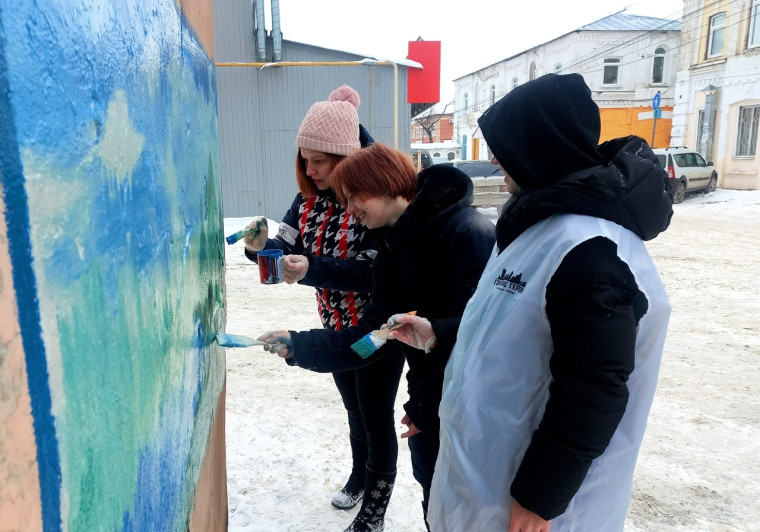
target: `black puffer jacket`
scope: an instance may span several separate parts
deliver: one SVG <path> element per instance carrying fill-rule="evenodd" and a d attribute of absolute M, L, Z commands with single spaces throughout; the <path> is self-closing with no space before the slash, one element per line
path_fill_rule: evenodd
<path fill-rule="evenodd" d="M 333 189 L 327 189 L 307 198 L 298 193 L 279 225 L 279 231 L 275 238 L 268 238 L 264 249 L 282 249 L 285 254 L 305 255 L 309 262 L 308 274 L 298 283 L 315 287 L 320 317 L 325 328 L 337 330 L 356 324 L 369 298 L 368 292 L 372 283 L 371 264 L 376 254 L 377 244 L 367 229 L 357 223 L 337 200 Z M 245 256 L 257 263 L 256 255 L 246 249 Z"/>
<path fill-rule="evenodd" d="M 526 508 L 549 520 L 561 514 L 580 486 L 593 460 L 604 452 L 625 411 L 628 400 L 627 379 L 633 370 L 637 325 L 649 306 L 628 266 L 617 255 L 617 244 L 599 236 L 576 246 L 563 260 L 546 288 L 546 307 L 554 348 L 550 364 L 553 379 L 545 412 L 526 452 L 511 487 L 512 496 Z M 673 212 L 667 177 L 645 140 L 635 136 L 615 139 L 596 146 L 600 127 L 599 114 L 580 75 L 548 75 L 514 91 L 492 107 L 478 120 L 482 133 L 497 159 L 522 190 L 507 202 L 497 223 L 497 246 L 502 251 L 529 227 L 557 213 L 581 214 L 610 220 L 632 231 L 648 241 L 667 228 Z M 561 84 L 567 97 L 557 102 L 554 84 Z"/>
<path fill-rule="evenodd" d="M 362 359 L 350 349 L 350 345 L 372 330 L 377 329 L 393 314 L 416 310 L 419 315 L 430 320 L 436 333 L 437 345 L 430 354 L 404 346 L 409 366 L 408 381 L 410 399 L 405 408 L 415 426 L 425 432 L 438 431 L 438 413 L 444 368 L 456 338 L 457 329 L 466 304 L 473 292 L 492 250 L 495 239 L 493 224 L 471 207 L 473 196 L 472 181 L 458 169 L 445 166 L 432 166 L 419 174 L 419 193 L 393 227 L 373 231 L 381 246 L 373 266 L 373 285 L 370 302 L 357 326 L 335 332 L 316 330 L 291 333 L 293 342 L 292 357 L 287 363 L 323 373 L 352 369 L 370 363 L 389 349 L 399 349 L 399 343 L 391 341 L 367 359 Z"/>
<path fill-rule="evenodd" d="M 498 242 L 500 250 L 534 224 L 556 213 L 571 213 L 599 217 L 616 223 L 632 231 L 644 240 L 651 240 L 668 227 L 672 214 L 672 195 L 669 188 L 667 175 L 644 139 L 634 136 L 612 139 L 598 146 L 597 151 L 601 158 L 600 165 L 567 174 L 549 186 L 513 196 L 507 203 L 497 223 Z"/>

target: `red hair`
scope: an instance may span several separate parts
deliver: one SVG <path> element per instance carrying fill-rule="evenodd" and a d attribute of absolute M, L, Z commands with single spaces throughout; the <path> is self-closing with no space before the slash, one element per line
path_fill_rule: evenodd
<path fill-rule="evenodd" d="M 301 155 L 300 148 L 298 148 L 296 156 L 296 177 L 299 190 L 304 198 L 316 195 L 318 190 L 313 181 L 306 173 L 306 164 L 305 160 Z M 324 153 L 325 157 L 331 162 L 332 171 L 346 156 L 327 153 Z M 333 182 L 331 178 L 329 182 Z"/>
<path fill-rule="evenodd" d="M 386 195 L 394 198 L 400 196 L 409 201 L 413 200 L 417 191 L 417 173 L 408 155 L 379 143 L 374 143 L 369 147 L 362 149 L 347 157 L 333 168 L 330 178 L 332 187 L 341 203 L 346 206 L 348 197 L 356 197 L 362 200 Z"/>

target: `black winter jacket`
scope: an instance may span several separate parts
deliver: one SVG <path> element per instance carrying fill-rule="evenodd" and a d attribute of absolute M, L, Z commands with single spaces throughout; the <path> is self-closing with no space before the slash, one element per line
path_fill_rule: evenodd
<path fill-rule="evenodd" d="M 377 244 L 369 231 L 355 221 L 338 201 L 332 188 L 305 199 L 299 192 L 281 221 L 276 237 L 267 239 L 264 249 L 282 249 L 284 254 L 305 255 L 310 263 L 307 273 L 299 284 L 315 287 L 320 317 L 325 328 L 336 330 L 356 324 L 369 298 L 368 293 L 372 285 L 371 264 L 376 254 Z M 359 137 L 362 148 L 373 144 L 374 140 L 367 130 L 359 124 Z M 256 254 L 245 249 L 245 255 L 250 261 L 257 262 Z"/>
<path fill-rule="evenodd" d="M 441 395 L 444 369 L 454 343 L 458 326 L 466 304 L 474 291 L 491 252 L 495 241 L 493 224 L 471 206 L 473 195 L 472 181 L 458 169 L 445 166 L 434 166 L 420 172 L 417 196 L 392 227 L 375 230 L 375 235 L 381 246 L 373 266 L 373 285 L 370 302 L 357 326 L 339 331 L 314 330 L 302 332 L 291 331 L 293 346 L 289 364 L 320 372 L 349 370 L 371 363 L 390 349 L 398 349 L 399 343 L 391 341 L 365 360 L 350 349 L 350 345 L 372 330 L 379 329 L 391 315 L 416 310 L 418 315 L 430 319 L 437 338 L 437 345 L 429 355 L 402 344 L 410 367 L 407 375 L 410 400 L 403 406 L 415 426 L 423 432 L 438 432 L 438 411 Z"/>
<path fill-rule="evenodd" d="M 325 327 L 336 330 L 356 324 L 369 298 L 368 293 L 372 284 L 371 264 L 376 254 L 377 243 L 368 230 L 355 222 L 354 218 L 347 214 L 344 207 L 338 202 L 331 188 L 307 199 L 298 193 L 282 220 L 276 237 L 268 239 L 264 249 L 282 249 L 285 254 L 305 255 L 310 262 L 306 276 L 298 283 L 317 288 L 316 294 L 320 316 Z M 246 257 L 255 262 L 256 254 L 245 250 Z"/>
<path fill-rule="evenodd" d="M 546 313 L 550 324 L 554 351 L 549 365 L 553 378 L 546 410 L 526 452 L 510 489 L 518 503 L 548 520 L 562 514 L 583 481 L 593 459 L 603 454 L 625 411 L 628 400 L 627 380 L 634 368 L 636 328 L 649 305 L 627 265 L 617 255 L 617 244 L 600 236 L 575 247 L 562 261 L 546 289 Z M 480 128 L 499 161 L 523 191 L 508 200 L 497 223 L 497 246 L 501 251 L 528 228 L 556 213 L 580 214 L 606 219 L 627 228 L 648 241 L 668 227 L 673 211 L 666 175 L 645 140 L 634 136 L 616 139 L 595 146 L 599 135 L 598 109 L 589 98 L 570 95 L 561 102 L 535 96 L 543 87 L 536 82 L 530 87 L 496 103 L 479 120 Z M 578 135 L 577 130 L 585 124 L 588 128 L 587 135 Z M 546 75 L 544 89 L 555 79 Z M 578 85 L 588 91 L 578 75 Z"/>
<path fill-rule="evenodd" d="M 554 350 L 550 364 L 553 380 L 550 386 L 550 398 L 538 429 L 534 434 L 511 487 L 513 498 L 547 520 L 563 513 L 583 481 L 592 461 L 604 452 L 625 412 L 628 401 L 627 379 L 634 369 L 636 330 L 639 321 L 647 311 L 648 303 L 629 268 L 617 255 L 617 245 L 603 237 L 597 237 L 577 246 L 564 258 L 548 285 L 546 292 L 546 313 L 551 327 Z M 591 215 L 610 220 L 631 230 L 644 239 L 651 239 L 668 226 L 672 210 L 665 183 L 667 178 L 644 140 L 636 136 L 603 143 L 598 149 L 607 164 L 580 172 L 556 184 L 515 198 L 502 212 L 500 238 L 510 241 L 538 221 L 559 212 Z"/>

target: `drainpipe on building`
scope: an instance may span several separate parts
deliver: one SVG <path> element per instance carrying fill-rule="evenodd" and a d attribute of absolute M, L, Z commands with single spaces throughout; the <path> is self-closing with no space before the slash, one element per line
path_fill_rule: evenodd
<path fill-rule="evenodd" d="M 282 33 L 280 27 L 279 0 L 271 0 L 272 33 L 273 43 L 274 61 L 276 62 L 281 60 L 282 42 Z"/>
<path fill-rule="evenodd" d="M 265 17 L 264 19 L 265 9 L 264 0 L 253 0 L 254 31 L 257 41 L 258 60 L 262 61 L 266 61 L 266 40 Z"/>

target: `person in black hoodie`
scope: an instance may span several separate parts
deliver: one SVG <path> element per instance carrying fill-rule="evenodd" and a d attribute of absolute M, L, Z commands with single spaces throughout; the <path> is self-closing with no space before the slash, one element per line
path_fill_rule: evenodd
<path fill-rule="evenodd" d="M 506 530 L 510 532 L 623 530 L 633 474 L 656 384 L 671 308 L 656 269 L 643 243 L 667 229 L 673 212 L 667 177 L 647 143 L 635 135 L 598 144 L 601 126 L 599 110 L 581 76 L 549 74 L 513 90 L 479 117 L 479 126 L 512 194 L 497 220 L 497 252 L 491 258 L 462 319 L 456 344 L 447 367 L 440 409 L 441 447 L 431 490 L 429 521 L 432 530 Z M 406 326 L 390 334 L 403 342 L 414 333 L 417 346 L 435 333 L 411 316 L 399 318 Z"/>
<path fill-rule="evenodd" d="M 444 369 L 455 340 L 459 321 L 493 248 L 494 224 L 472 207 L 473 185 L 471 179 L 453 166 L 433 165 L 417 175 L 407 155 L 377 143 L 344 159 L 333 171 L 331 181 L 342 202 L 361 224 L 370 229 L 381 246 L 372 268 L 373 279 L 370 300 L 357 326 L 341 330 L 273 331 L 260 336 L 261 341 L 284 340 L 288 345 L 277 353 L 291 365 L 318 372 L 345 371 L 371 363 L 386 356 L 400 345 L 395 342 L 385 344 L 365 360 L 349 347 L 372 330 L 380 328 L 391 315 L 412 311 L 435 331 L 435 339 L 419 350 L 403 345 L 409 369 L 407 374 L 409 398 L 402 421 L 409 429 L 401 437 L 408 437 L 414 476 L 423 488 L 423 513 L 427 511 L 428 494 L 438 451 L 438 407 L 441 395 Z M 363 504 L 349 530 L 382 530 L 384 512 L 395 476 L 395 471 L 368 471 Z"/>

